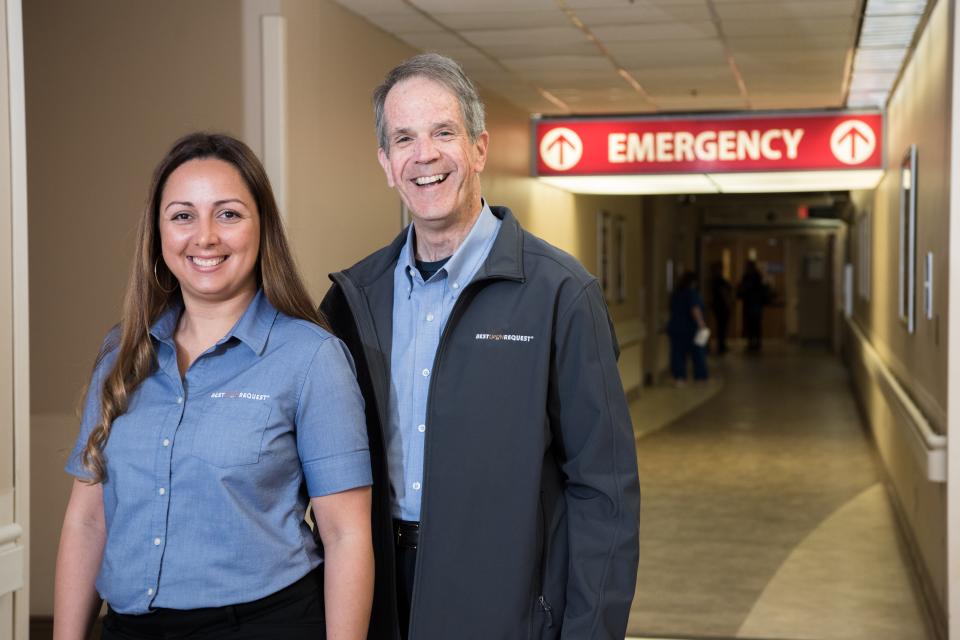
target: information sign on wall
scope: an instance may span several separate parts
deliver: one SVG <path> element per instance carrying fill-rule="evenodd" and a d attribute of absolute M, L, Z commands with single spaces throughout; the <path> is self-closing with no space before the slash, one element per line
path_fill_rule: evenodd
<path fill-rule="evenodd" d="M 827 170 L 842 169 L 878 169 L 883 167 L 882 116 L 875 112 L 832 111 L 828 112 L 716 116 L 597 118 L 553 118 L 536 120 L 534 126 L 534 175 L 546 176 L 577 175 L 615 175 Z"/>

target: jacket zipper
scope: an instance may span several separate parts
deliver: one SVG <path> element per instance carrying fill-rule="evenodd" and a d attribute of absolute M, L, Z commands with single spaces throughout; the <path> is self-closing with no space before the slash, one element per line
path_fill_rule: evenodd
<path fill-rule="evenodd" d="M 539 579 L 539 589 L 538 602 L 547 619 L 547 628 L 553 628 L 553 612 L 552 607 L 546 599 L 543 592 L 545 584 L 546 550 L 546 527 L 545 512 L 543 504 L 543 495 L 541 491 L 538 499 L 539 519 L 540 526 L 538 531 L 540 538 Z"/>
<path fill-rule="evenodd" d="M 434 400 L 434 385 L 437 378 L 438 367 L 447 344 L 449 336 L 452 332 L 458 318 L 458 314 L 480 286 L 498 278 L 487 277 L 470 282 L 462 291 L 455 302 L 440 338 L 431 371 L 431 378 L 428 390 L 426 413 L 427 424 L 431 424 L 431 410 Z M 409 626 L 410 638 L 415 638 L 413 631 L 416 619 L 416 607 L 418 586 L 422 575 L 421 570 L 423 552 L 426 547 L 423 543 L 426 529 L 427 497 L 430 483 L 424 481 L 421 497 L 421 505 L 419 539 L 414 575 L 414 585 L 411 601 Z M 432 429 L 428 428 L 425 437 L 423 463 L 423 478 L 427 479 L 430 459 L 429 452 L 429 442 Z"/>
<path fill-rule="evenodd" d="M 553 625 L 553 611 L 551 606 L 546 600 L 544 595 L 540 595 L 538 599 L 539 604 L 545 614 L 547 618 L 547 627 L 552 629 Z"/>

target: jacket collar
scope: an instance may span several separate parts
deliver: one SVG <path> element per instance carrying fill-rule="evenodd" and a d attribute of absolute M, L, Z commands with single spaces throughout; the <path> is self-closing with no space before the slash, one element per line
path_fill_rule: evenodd
<path fill-rule="evenodd" d="M 475 275 L 474 279 L 504 279 L 525 282 L 523 263 L 523 230 L 508 207 L 490 206 L 491 212 L 503 222 L 488 256 Z M 342 272 L 349 279 L 359 287 L 364 288 L 371 285 L 386 273 L 392 278 L 392 273 L 409 234 L 408 226 L 387 246 Z"/>

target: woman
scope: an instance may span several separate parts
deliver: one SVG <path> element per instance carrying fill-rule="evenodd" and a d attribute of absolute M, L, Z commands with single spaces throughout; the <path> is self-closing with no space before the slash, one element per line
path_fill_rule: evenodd
<path fill-rule="evenodd" d="M 54 638 L 84 638 L 103 597 L 109 605 L 102 638 L 309 638 L 352 639 L 365 637 L 370 611 L 373 566 L 370 527 L 370 469 L 362 401 L 348 353 L 314 309 L 297 274 L 266 174 L 253 153 L 241 142 L 223 135 L 192 134 L 178 141 L 156 169 L 147 205 L 138 228 L 134 261 L 119 326 L 105 340 L 89 386 L 79 437 L 66 467 L 76 477 L 65 516 L 57 562 Z M 322 548 L 303 519 L 309 502 Z"/>
<path fill-rule="evenodd" d="M 708 376 L 705 342 L 701 344 L 694 343 L 698 333 L 706 329 L 703 300 L 696 288 L 697 276 L 692 272 L 685 272 L 681 278 L 671 296 L 670 303 L 670 314 L 667 330 L 670 341 L 670 350 L 671 373 L 677 386 L 684 384 L 687 377 L 687 360 L 692 357 L 694 380 L 706 380 Z"/>

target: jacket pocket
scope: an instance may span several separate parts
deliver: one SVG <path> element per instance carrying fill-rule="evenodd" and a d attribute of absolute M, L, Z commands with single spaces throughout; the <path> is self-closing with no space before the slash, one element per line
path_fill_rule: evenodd
<path fill-rule="evenodd" d="M 259 461 L 263 437 L 270 411 L 270 405 L 249 401 L 226 401 L 216 402 L 203 410 L 193 431 L 193 436 L 190 440 L 189 454 L 214 466 L 224 468 L 236 466 L 255 464 Z"/>
<path fill-rule="evenodd" d="M 540 546 L 540 551 L 538 573 L 537 608 L 548 630 L 554 627 L 553 613 L 553 608 L 544 593 L 546 576 L 547 549 L 545 512 L 543 502 L 543 492 L 541 491 L 539 496 L 538 505 L 538 530 Z"/>

